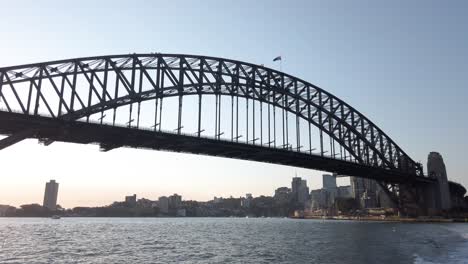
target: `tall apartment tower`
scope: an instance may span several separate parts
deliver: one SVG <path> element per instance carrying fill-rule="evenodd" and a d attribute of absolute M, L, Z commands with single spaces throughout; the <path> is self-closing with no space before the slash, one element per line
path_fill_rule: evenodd
<path fill-rule="evenodd" d="M 292 181 L 291 186 L 292 193 L 297 194 L 301 185 L 302 185 L 302 179 L 299 177 L 293 177 Z"/>
<path fill-rule="evenodd" d="M 337 188 L 336 179 L 336 175 L 334 174 L 332 175 L 328 174 L 324 174 L 322 175 L 323 183 L 323 189 L 326 189 L 333 190 Z"/>
<path fill-rule="evenodd" d="M 301 203 L 305 203 L 309 198 L 309 189 L 307 186 L 307 181 L 302 179 L 301 177 L 293 177 L 291 185 L 291 190 L 293 199 L 297 202 Z"/>
<path fill-rule="evenodd" d="M 436 187 L 435 196 L 436 207 L 443 210 L 447 210 L 451 208 L 450 192 L 449 189 L 446 168 L 442 157 L 439 153 L 435 152 L 431 152 L 428 157 L 427 169 L 429 177 L 435 177 L 438 182 Z"/>
<path fill-rule="evenodd" d="M 54 180 L 50 180 L 50 182 L 46 183 L 44 196 L 43 207 L 47 208 L 51 210 L 56 210 L 57 206 L 57 202 L 58 190 L 59 184 Z"/>

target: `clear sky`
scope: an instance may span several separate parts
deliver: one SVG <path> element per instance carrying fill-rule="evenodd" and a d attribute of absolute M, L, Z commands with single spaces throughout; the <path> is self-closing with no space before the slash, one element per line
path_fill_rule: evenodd
<path fill-rule="evenodd" d="M 466 154 L 468 147 L 468 126 L 466 114 L 468 94 L 468 9 L 467 1 L 309 1 L 218 1 L 10 1 L 3 3 L 0 18 L 0 67 L 28 63 L 85 56 L 152 52 L 196 54 L 230 58 L 275 67 L 271 59 L 282 54 L 284 71 L 315 84 L 336 95 L 363 113 L 381 128 L 414 159 L 426 164 L 429 151 L 438 151 L 443 155 L 450 179 L 468 185 Z M 44 147 L 35 140 L 26 140 L 0 152 L 0 204 L 42 203 L 45 181 L 55 179 L 60 183 L 59 203 L 66 207 L 81 205 L 105 205 L 132 193 L 151 199 L 177 192 L 185 199 L 209 200 L 214 196 L 240 196 L 246 193 L 272 195 L 276 187 L 289 185 L 295 171 L 306 179 L 312 189 L 321 187 L 321 172 L 238 160 L 143 150 L 119 149 L 104 153 L 98 152 L 98 147 L 59 143 Z"/>

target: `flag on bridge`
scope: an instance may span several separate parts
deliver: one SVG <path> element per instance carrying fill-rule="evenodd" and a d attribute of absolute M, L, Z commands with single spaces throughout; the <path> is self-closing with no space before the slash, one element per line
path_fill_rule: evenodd
<path fill-rule="evenodd" d="M 280 56 L 278 56 L 274 58 L 273 61 L 273 62 L 277 61 L 281 61 L 282 59 L 282 57 Z"/>

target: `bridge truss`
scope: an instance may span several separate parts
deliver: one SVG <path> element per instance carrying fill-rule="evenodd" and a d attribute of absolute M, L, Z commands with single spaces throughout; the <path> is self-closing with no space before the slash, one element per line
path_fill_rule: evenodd
<path fill-rule="evenodd" d="M 94 127 L 115 127 L 160 135 L 175 135 L 191 142 L 203 142 L 199 147 L 215 142 L 221 149 L 217 152 L 204 154 L 248 159 L 341 172 L 351 175 L 376 179 L 390 192 L 397 193 L 395 183 L 420 181 L 424 178 L 422 166 L 409 157 L 396 143 L 363 114 L 332 94 L 310 83 L 282 72 L 259 65 L 233 60 L 202 56 L 152 53 L 93 57 L 57 61 L 0 68 L 0 132 L 10 135 L 0 142 L 0 147 L 5 147 L 28 137 L 38 138 L 47 145 L 53 142 L 54 135 L 44 133 L 45 120 L 69 126 L 84 123 Z M 98 142 L 104 151 L 126 144 L 122 142 L 106 142 L 104 137 Z M 204 153 L 204 151 L 166 145 L 157 148 L 171 150 Z M 42 126 L 22 125 L 16 131 L 11 124 L 34 122 Z M 260 157 L 248 158 L 249 150 L 256 150 Z M 242 146 L 243 150 L 231 149 L 225 146 Z M 287 160 L 277 153 L 290 156 Z M 66 138 L 55 136 L 59 140 L 67 141 Z M 173 105 L 168 111 L 167 104 Z M 223 148 L 232 152 L 222 152 Z"/>

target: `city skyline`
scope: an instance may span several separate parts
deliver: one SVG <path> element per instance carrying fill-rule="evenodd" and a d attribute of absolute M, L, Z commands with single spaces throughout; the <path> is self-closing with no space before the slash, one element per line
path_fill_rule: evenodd
<path fill-rule="evenodd" d="M 173 191 L 158 193 L 144 192 L 142 193 L 134 192 L 134 196 L 143 198 L 156 200 L 159 198 L 172 194 L 179 194 L 184 197 L 188 198 L 185 200 L 193 200 L 202 202 L 206 202 L 212 200 L 217 197 L 220 198 L 237 197 L 237 198 L 245 196 L 247 194 L 252 195 L 251 191 L 247 190 L 243 192 L 235 194 L 213 195 L 207 193 L 203 195 L 201 200 L 191 196 L 187 196 L 183 193 L 174 189 Z M 78 206 L 106 206 L 116 201 L 120 201 L 122 197 L 133 197 L 128 195 L 133 192 L 130 190 L 123 190 L 118 194 L 122 194 L 125 196 L 112 196 L 114 199 L 98 201 L 94 200 L 82 201 L 84 203 L 74 203 L 68 206 L 68 202 L 62 203 L 60 199 L 62 195 L 55 193 L 55 205 L 59 205 L 63 208 L 72 208 Z M 0 203 L 4 205 L 10 205 L 16 207 L 26 204 L 43 204 L 46 208 L 46 197 L 48 194 L 48 185 L 52 183 L 57 184 L 57 191 L 59 183 L 55 180 L 46 181 L 46 191 L 42 188 L 37 195 L 30 196 L 32 200 L 26 200 L 16 203 Z M 296 178 L 302 178 L 305 176 L 298 176 L 296 169 L 294 175 L 288 178 L 289 182 L 281 186 L 274 186 L 271 190 L 264 193 L 256 193 L 252 196 L 274 196 L 276 189 L 286 187 L 292 190 L 291 183 Z M 346 178 L 337 178 L 338 186 L 349 186 L 349 180 Z M 318 189 L 323 188 L 323 183 L 319 183 L 319 185 L 314 185 L 314 187 L 308 186 L 307 180 L 303 180 L 308 190 Z M 40 194 L 41 194 L 44 201 L 42 202 L 34 198 Z M 59 189 L 63 189 L 63 184 L 60 184 L 61 188 Z M 65 188 L 65 191 L 61 190 L 62 193 L 69 189 Z M 91 192 L 87 194 L 93 195 Z M 67 197 L 65 192 L 65 197 Z"/>
<path fill-rule="evenodd" d="M 418 1 L 397 8 L 391 3 L 365 3 L 353 6 L 334 3 L 324 4 L 297 2 L 292 6 L 279 2 L 272 2 L 265 13 L 262 3 L 256 3 L 245 9 L 236 5 L 224 6 L 214 3 L 202 5 L 187 3 L 186 17 L 175 24 L 167 22 L 178 9 L 178 4 L 161 3 L 156 7 L 121 2 L 117 5 L 89 2 L 78 7 L 73 4 L 39 4 L 32 1 L 26 3 L 33 8 L 19 12 L 21 4 L 11 2 L 0 22 L 11 25 L 4 33 L 5 39 L 0 45 L 1 67 L 5 66 L 83 56 L 141 52 L 193 53 L 237 59 L 278 68 L 271 60 L 281 54 L 283 61 L 283 71 L 318 85 L 338 96 L 366 115 L 385 131 L 411 156 L 422 162 L 425 168 L 429 152 L 438 150 L 444 157 L 449 178 L 466 186 L 468 182 L 464 174 L 467 169 L 462 154 L 468 143 L 463 137 L 468 131 L 464 115 L 464 101 L 468 96 L 465 88 L 468 84 L 466 59 L 468 55 L 467 38 L 463 35 L 466 19 L 463 15 L 463 3 L 440 6 L 434 1 L 430 8 L 426 2 Z M 82 146 L 55 142 L 47 147 L 37 144 L 37 140 L 27 140 L 0 152 L 0 158 L 3 162 L 0 203 L 16 205 L 41 200 L 43 182 L 53 177 L 62 184 L 64 206 L 83 204 L 92 205 L 104 204 L 128 193 L 156 194 L 185 190 L 184 196 L 202 200 L 206 197 L 242 194 L 248 191 L 256 195 L 271 194 L 272 186 L 284 186 L 296 171 L 307 180 L 309 185 L 319 186 L 322 172 L 261 163 L 165 152 L 130 149 L 116 149 L 106 153 L 100 153 L 97 146 Z M 139 17 L 131 21 L 110 23 L 123 9 Z M 197 14 L 201 7 L 217 18 L 218 24 Z M 259 18 L 265 25 L 254 23 L 256 29 L 251 32 L 240 32 L 239 28 L 248 27 Z M 65 18 L 68 11 L 81 18 L 71 22 Z M 80 21 L 86 21 L 96 29 L 90 33 Z M 150 22 L 158 25 L 153 28 L 138 28 Z M 393 20 L 393 12 L 402 14 L 398 21 Z M 40 27 L 34 24 L 34 18 L 43 21 Z M 108 11 L 103 20 L 98 14 L 102 11 Z M 395 108 L 391 100 L 397 100 L 399 108 Z M 32 11 L 34 7 L 41 10 L 40 15 Z M 335 14 L 331 21 L 324 14 Z M 37 45 L 29 44 L 32 35 Z M 243 13 L 245 21 L 236 20 Z M 211 42 L 203 41 L 199 34 Z M 197 26 L 191 21 L 200 21 Z"/>
<path fill-rule="evenodd" d="M 272 193 L 264 195 L 264 194 L 257 195 L 257 197 L 263 196 L 276 197 L 279 192 L 285 191 L 294 195 L 290 198 L 308 207 L 308 205 L 311 193 L 318 190 L 327 189 L 327 190 L 340 187 L 347 187 L 351 195 L 351 185 L 341 185 L 337 184 L 338 180 L 345 182 L 334 174 L 323 174 L 321 188 L 314 189 L 310 189 L 306 180 L 299 176 L 298 176 L 296 171 L 295 176 L 290 179 L 290 184 L 283 186 L 276 186 Z M 56 211 L 59 207 L 62 209 L 68 209 L 59 204 L 58 196 L 59 184 L 56 180 L 52 179 L 45 183 L 45 188 L 43 194 L 44 199 L 43 200 L 42 207 L 46 208 L 52 211 Z M 176 191 L 170 195 L 168 194 L 161 194 L 155 197 L 154 201 L 170 198 L 172 196 L 178 196 L 180 201 L 192 201 L 203 202 L 216 201 L 217 199 L 234 198 L 250 198 L 254 197 L 252 193 L 246 192 L 245 194 L 237 196 L 230 195 L 224 196 L 213 196 L 212 198 L 205 201 L 201 201 L 192 199 L 182 199 L 183 195 L 179 195 Z M 113 203 L 120 202 L 126 203 L 128 205 L 134 205 L 141 199 L 147 199 L 150 197 L 143 197 L 135 193 L 132 195 L 125 195 L 124 200 L 114 200 Z M 26 203 L 25 205 L 40 204 L 37 202 Z M 330 180 L 332 183 L 330 186 Z M 79 207 L 84 205 L 78 205 Z"/>

